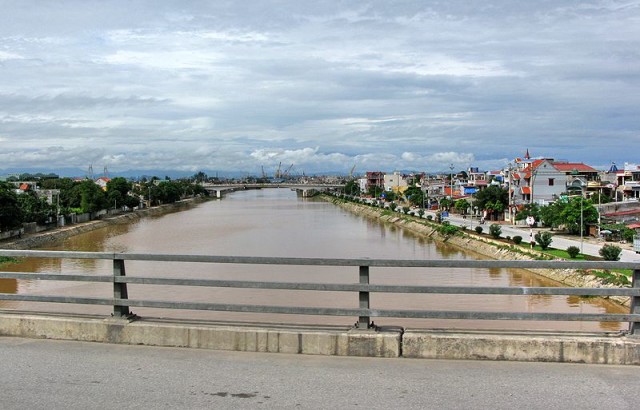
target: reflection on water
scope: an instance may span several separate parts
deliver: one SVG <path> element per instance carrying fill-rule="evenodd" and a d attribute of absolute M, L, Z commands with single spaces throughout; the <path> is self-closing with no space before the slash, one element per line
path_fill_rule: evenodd
<path fill-rule="evenodd" d="M 294 191 L 282 189 L 267 189 L 232 193 L 222 200 L 203 203 L 188 210 L 140 220 L 134 223 L 111 226 L 72 237 L 47 248 L 59 250 L 256 256 L 335 258 L 428 259 L 478 259 L 483 257 L 415 234 L 364 216 L 354 215 L 323 201 L 297 198 Z M 548 312 L 627 312 L 600 298 L 583 299 L 563 296 L 423 295 L 372 294 L 372 307 L 400 309 Z M 127 275 L 253 280 L 348 283 L 358 283 L 358 267 L 286 266 L 255 266 L 162 263 L 127 261 Z M 273 290 L 153 286 L 129 285 L 129 296 L 136 299 L 197 301 L 221 303 L 354 308 L 358 306 L 358 294 L 342 292 L 280 291 Z M 381 284 L 499 286 L 556 286 L 553 282 L 518 269 L 466 269 L 371 268 L 371 282 Z M 622 327 L 617 323 L 566 323 L 517 321 L 407 320 L 378 318 L 376 324 L 427 327 L 594 330 L 616 330 Z M 356 318 L 311 317 L 307 316 L 202 312 L 164 311 L 137 308 L 134 312 L 140 315 L 252 321 L 352 324 Z M 25 259 L 21 263 L 3 267 L 9 270 L 29 272 L 111 274 L 111 262 L 102 260 L 73 260 Z M 19 281 L 8 292 L 112 297 L 109 284 Z M 109 307 L 46 305 L 46 308 L 74 312 L 109 314 Z M 21 308 L 34 308 L 30 305 L 21 304 Z"/>

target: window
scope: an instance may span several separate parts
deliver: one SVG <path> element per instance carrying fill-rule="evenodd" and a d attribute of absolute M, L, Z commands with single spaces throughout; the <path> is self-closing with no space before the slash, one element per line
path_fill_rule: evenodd
<path fill-rule="evenodd" d="M 549 186 L 553 186 L 554 184 L 554 178 L 549 178 L 549 182 L 548 184 Z"/>

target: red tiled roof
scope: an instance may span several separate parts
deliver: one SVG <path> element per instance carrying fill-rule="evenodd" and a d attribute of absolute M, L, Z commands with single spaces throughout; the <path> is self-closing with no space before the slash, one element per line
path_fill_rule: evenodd
<path fill-rule="evenodd" d="M 602 216 L 610 217 L 613 216 L 620 216 L 627 215 L 640 214 L 640 209 L 635 209 L 633 210 L 621 211 L 603 214 Z"/>
<path fill-rule="evenodd" d="M 560 171 L 571 171 L 575 170 L 579 172 L 597 172 L 597 170 L 585 164 L 581 163 L 555 163 L 554 161 L 553 166 Z"/>
<path fill-rule="evenodd" d="M 635 224 L 630 224 L 626 226 L 630 229 L 636 229 L 640 228 L 640 223 L 633 223 Z"/>
<path fill-rule="evenodd" d="M 531 194 L 531 190 L 529 186 L 523 186 L 525 187 L 521 187 L 522 193 L 525 194 Z"/>

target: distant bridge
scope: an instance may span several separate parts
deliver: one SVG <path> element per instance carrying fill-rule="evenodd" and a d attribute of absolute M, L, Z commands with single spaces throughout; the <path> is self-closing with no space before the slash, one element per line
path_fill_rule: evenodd
<path fill-rule="evenodd" d="M 224 193 L 242 190 L 270 188 L 289 188 L 298 192 L 303 197 L 313 196 L 316 192 L 342 188 L 343 188 L 345 184 L 311 184 L 289 183 L 282 182 L 278 183 L 257 183 L 235 184 L 218 184 L 204 183 L 203 186 L 207 191 L 219 198 L 221 198 Z"/>

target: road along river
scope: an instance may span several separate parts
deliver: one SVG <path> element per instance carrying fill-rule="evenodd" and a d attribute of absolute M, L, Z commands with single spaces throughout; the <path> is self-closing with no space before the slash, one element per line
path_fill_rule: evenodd
<path fill-rule="evenodd" d="M 113 225 L 74 236 L 46 248 L 52 250 L 59 250 L 286 257 L 406 259 L 479 259 L 483 257 L 402 230 L 392 225 L 349 213 L 323 200 L 299 198 L 289 189 L 264 189 L 234 192 L 223 199 L 196 204 L 189 210 L 145 218 L 125 224 Z M 402 295 L 371 294 L 371 306 L 375 308 L 411 309 L 545 312 L 622 313 L 629 310 L 602 299 L 565 296 L 434 295 Z M 191 278 L 346 283 L 358 283 L 358 268 L 222 265 L 148 262 L 127 262 L 127 275 Z M 247 304 L 358 308 L 358 297 L 356 293 L 182 287 L 129 285 L 129 297 L 138 299 Z M 514 269 L 466 269 L 371 268 L 371 283 L 417 285 L 524 286 L 556 286 L 554 282 L 525 271 Z M 484 321 L 374 318 L 376 324 L 426 328 L 571 330 L 588 331 L 614 331 L 627 328 L 626 324 L 612 323 Z M 358 318 L 163 310 L 138 308 L 133 312 L 141 316 L 286 323 L 353 324 Z M 112 285 L 0 279 L 0 292 L 12 293 L 109 297 Z M 25 272 L 49 272 L 111 274 L 111 261 L 39 259 L 23 259 L 20 263 L 3 265 L 3 270 Z M 0 301 L 0 309 L 110 314 L 110 307 Z"/>

